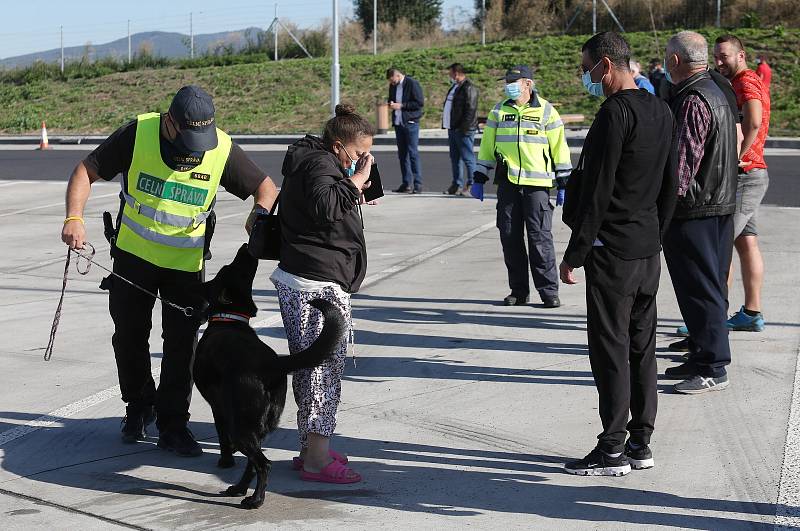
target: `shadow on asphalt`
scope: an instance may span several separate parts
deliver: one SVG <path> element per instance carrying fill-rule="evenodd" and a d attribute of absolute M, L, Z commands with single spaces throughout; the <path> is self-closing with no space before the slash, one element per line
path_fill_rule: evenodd
<path fill-rule="evenodd" d="M 294 520 L 330 516 L 335 518 L 337 508 L 346 512 L 346 506 L 374 507 L 466 518 L 461 523 L 469 525 L 469 517 L 488 512 L 538 515 L 556 520 L 629 523 L 699 529 L 767 529 L 773 527 L 743 518 L 741 514 L 773 516 L 776 508 L 774 504 L 677 495 L 624 487 L 624 478 L 601 478 L 609 483 L 598 486 L 594 480 L 565 475 L 558 486 L 543 474 L 562 474 L 561 465 L 568 456 L 545 455 L 499 450 L 484 450 L 339 436 L 334 438 L 336 448 L 349 454 L 354 467 L 365 477 L 364 483 L 345 487 L 300 482 L 288 461 L 274 461 L 266 503 L 258 512 L 239 511 L 239 497 L 231 498 L 193 486 L 199 481 L 195 475 L 187 476 L 183 471 L 213 475 L 226 484 L 237 480 L 245 461 L 238 455 L 236 468 L 224 470 L 215 467 L 217 446 L 211 423 L 190 423 L 207 451 L 201 458 L 181 458 L 155 448 L 153 439 L 130 446 L 119 442 L 119 418 L 80 420 L 64 418 L 60 427 L 41 431 L 6 446 L 2 469 L 32 481 L 102 493 L 125 494 L 186 502 L 178 509 L 153 502 L 152 507 L 160 528 L 186 524 L 192 519 L 212 521 L 217 525 L 231 525 L 256 517 L 265 522 L 287 517 L 270 512 L 270 505 L 287 507 L 280 497 L 327 500 L 325 506 L 288 506 Z M 296 432 L 279 428 L 268 441 L 268 448 L 296 449 Z M 85 510 L 97 511 L 96 504 L 117 507 L 122 501 L 118 498 L 87 495 L 77 502 Z M 130 471 L 156 468 L 158 480 L 136 477 Z M 184 484 L 170 482 L 171 470 L 181 471 Z M 25 417 L 15 412 L 0 412 L 0 418 Z M 93 445 L 79 444 L 89 433 L 93 438 Z M 714 512 L 719 516 L 690 514 L 694 511 Z M 634 473 L 658 474 L 657 470 Z M 46 448 L 47 455 L 36 454 Z M 320 515 L 312 513 L 319 507 Z"/>

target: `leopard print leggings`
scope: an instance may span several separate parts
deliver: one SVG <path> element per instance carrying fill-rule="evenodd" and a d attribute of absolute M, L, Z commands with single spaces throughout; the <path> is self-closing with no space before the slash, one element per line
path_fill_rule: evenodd
<path fill-rule="evenodd" d="M 297 418 L 298 431 L 301 448 L 308 447 L 307 439 L 309 432 L 328 437 L 332 436 L 336 427 L 336 416 L 341 394 L 341 382 L 347 353 L 348 339 L 350 335 L 349 330 L 339 345 L 333 357 L 313 369 L 304 369 L 294 372 L 292 379 L 293 394 L 298 407 Z M 347 323 L 351 323 L 351 312 L 350 295 L 339 288 L 326 287 L 318 291 L 300 291 L 273 280 L 277 289 L 279 303 L 289 348 L 290 354 L 304 350 L 319 336 L 323 325 L 322 314 L 307 303 L 312 300 L 321 298 L 333 303 L 341 310 Z"/>

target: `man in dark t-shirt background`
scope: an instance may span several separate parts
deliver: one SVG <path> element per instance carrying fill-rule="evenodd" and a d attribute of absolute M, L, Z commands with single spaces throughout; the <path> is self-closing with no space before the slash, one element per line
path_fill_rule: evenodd
<path fill-rule="evenodd" d="M 559 270 L 564 284 L 576 284 L 572 269 L 584 267 L 586 275 L 587 329 L 590 362 L 599 397 L 599 409 L 603 430 L 594 449 L 584 458 L 565 464 L 566 472 L 581 475 L 625 475 L 633 468 L 650 468 L 655 464 L 649 445 L 657 411 L 657 367 L 655 353 L 656 323 L 656 298 L 660 275 L 661 237 L 671 217 L 675 204 L 676 175 L 669 167 L 670 144 L 663 141 L 672 137 L 673 118 L 669 108 L 663 100 L 637 87 L 629 68 L 630 48 L 624 38 L 614 32 L 605 32 L 594 36 L 584 44 L 582 51 L 583 84 L 591 94 L 606 96 L 587 135 L 581 156 L 581 173 L 570 177 L 564 209 L 564 220 L 573 230 Z"/>

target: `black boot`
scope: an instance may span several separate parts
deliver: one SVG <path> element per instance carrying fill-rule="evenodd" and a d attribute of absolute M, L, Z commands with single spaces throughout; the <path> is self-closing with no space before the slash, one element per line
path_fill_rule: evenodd
<path fill-rule="evenodd" d="M 126 409 L 126 415 L 122 420 L 122 441 L 129 444 L 145 439 L 147 435 L 147 426 L 153 423 L 156 417 L 154 406 L 137 406 L 129 405 Z"/>
<path fill-rule="evenodd" d="M 157 445 L 161 448 L 175 453 L 178 455 L 188 457 L 194 457 L 202 455 L 202 449 L 195 439 L 193 434 L 185 424 L 173 427 L 165 428 L 160 434 Z"/>

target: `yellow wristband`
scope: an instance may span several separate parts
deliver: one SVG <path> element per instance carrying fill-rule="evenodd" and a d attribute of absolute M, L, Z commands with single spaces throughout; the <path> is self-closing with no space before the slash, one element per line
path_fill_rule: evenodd
<path fill-rule="evenodd" d="M 79 221 L 83 224 L 85 224 L 83 218 L 78 216 L 69 216 L 64 220 L 64 224 L 65 224 L 71 221 Z"/>

